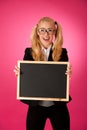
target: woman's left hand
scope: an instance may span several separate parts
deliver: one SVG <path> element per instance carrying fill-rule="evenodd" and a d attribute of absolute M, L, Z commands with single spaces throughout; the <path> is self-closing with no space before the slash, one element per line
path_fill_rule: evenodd
<path fill-rule="evenodd" d="M 72 65 L 70 63 L 68 66 L 65 74 L 70 76 L 68 77 L 71 78 L 72 70 Z"/>

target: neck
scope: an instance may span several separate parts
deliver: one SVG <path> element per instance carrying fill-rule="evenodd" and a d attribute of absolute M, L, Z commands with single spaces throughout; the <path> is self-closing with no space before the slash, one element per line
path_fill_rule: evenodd
<path fill-rule="evenodd" d="M 43 46 L 43 45 L 41 46 L 45 49 L 51 48 L 52 44 L 48 46 Z"/>

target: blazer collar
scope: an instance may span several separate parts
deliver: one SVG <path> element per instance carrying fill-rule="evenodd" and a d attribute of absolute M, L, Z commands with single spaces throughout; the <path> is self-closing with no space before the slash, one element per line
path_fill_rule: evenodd
<path fill-rule="evenodd" d="M 48 59 L 48 61 L 53 61 L 52 56 L 52 47 L 51 47 Z"/>

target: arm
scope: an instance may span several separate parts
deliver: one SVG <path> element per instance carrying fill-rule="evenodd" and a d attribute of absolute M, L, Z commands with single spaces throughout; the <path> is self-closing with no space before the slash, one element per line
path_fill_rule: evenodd
<path fill-rule="evenodd" d="M 25 51 L 24 55 L 23 60 L 29 60 L 33 61 L 32 55 L 32 51 L 31 48 L 26 48 Z M 35 100 L 19 100 L 22 102 L 28 105 L 35 106 L 37 105 L 38 101 L 37 100 L 33 101 Z"/>

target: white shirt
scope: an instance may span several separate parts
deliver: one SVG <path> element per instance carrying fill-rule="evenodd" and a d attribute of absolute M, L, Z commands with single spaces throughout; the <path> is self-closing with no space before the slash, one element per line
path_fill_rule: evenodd
<path fill-rule="evenodd" d="M 47 61 L 48 61 L 49 53 L 50 55 L 50 50 L 52 46 L 51 44 L 47 49 L 43 47 L 42 46 L 42 51 L 44 55 L 44 60 Z M 41 106 L 48 107 L 54 105 L 54 102 L 52 101 L 40 101 L 39 104 Z"/>
<path fill-rule="evenodd" d="M 47 49 L 43 47 L 42 46 L 42 51 L 44 55 L 44 60 L 48 61 L 48 59 L 51 47 L 53 46 L 51 44 Z"/>

